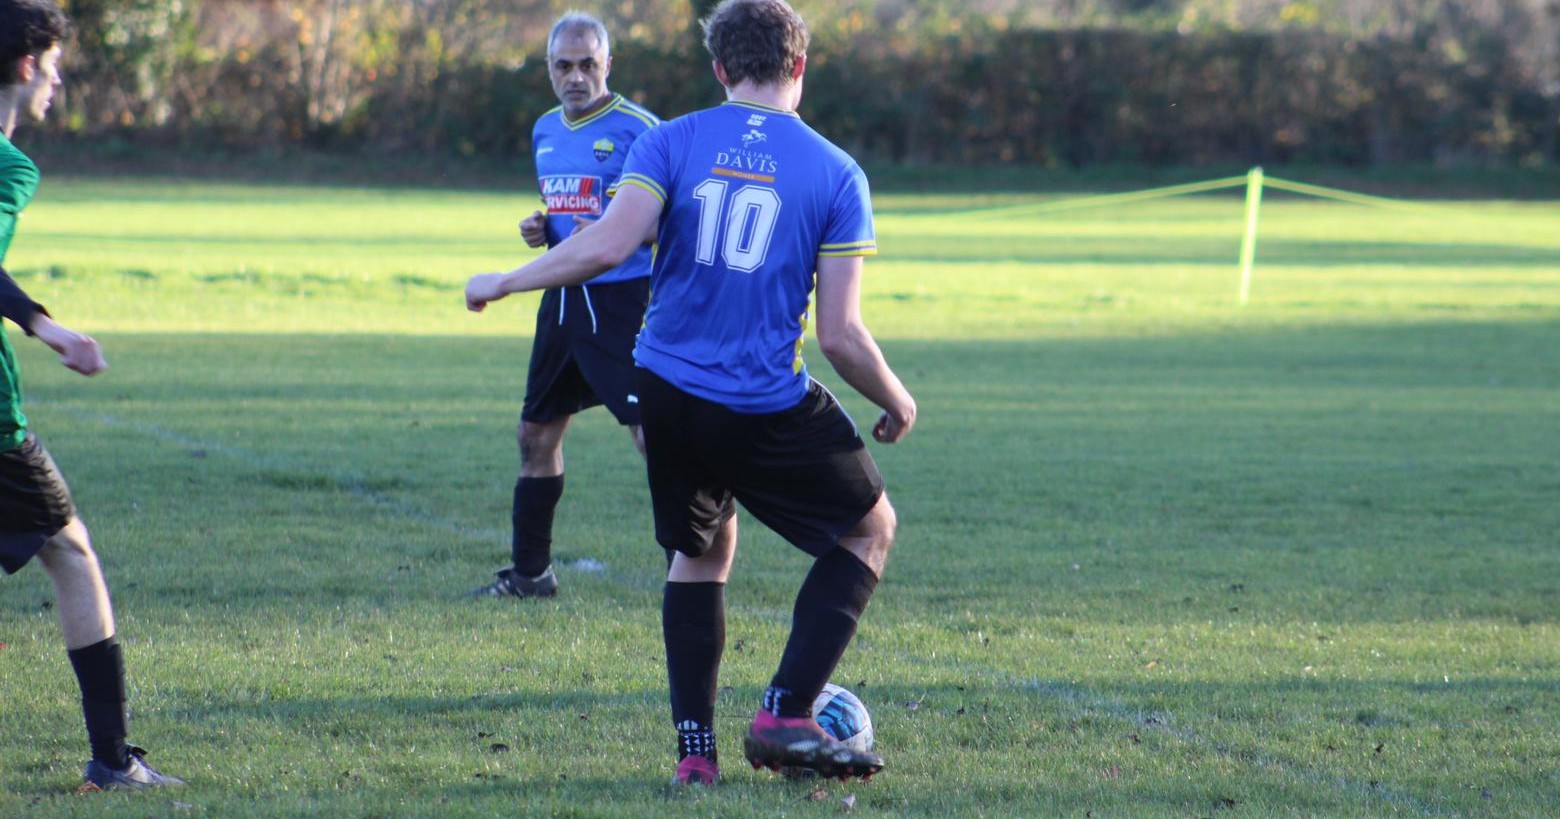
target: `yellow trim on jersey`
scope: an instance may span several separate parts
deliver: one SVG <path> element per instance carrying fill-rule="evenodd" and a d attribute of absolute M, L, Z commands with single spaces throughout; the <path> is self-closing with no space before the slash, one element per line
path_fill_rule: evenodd
<path fill-rule="evenodd" d="M 841 250 L 875 246 L 875 239 L 869 239 L 852 242 L 842 243 L 825 243 L 820 245 L 820 250 Z"/>
<path fill-rule="evenodd" d="M 660 120 L 652 114 L 618 94 L 618 101 L 614 106 L 622 113 L 635 117 L 650 127 L 654 127 L 660 124 Z"/>
<path fill-rule="evenodd" d="M 744 101 L 728 100 L 721 104 L 748 108 L 773 113 L 786 115 L 796 117 L 800 116 L 793 110 L 787 110 L 758 103 Z"/>
<path fill-rule="evenodd" d="M 630 174 L 621 177 L 615 187 L 619 189 L 624 185 L 633 185 L 646 190 L 654 195 L 664 205 L 667 201 L 667 196 L 663 188 L 652 180 L 640 174 Z"/>
<path fill-rule="evenodd" d="M 614 93 L 610 101 L 597 111 L 577 121 L 569 119 L 565 114 L 561 113 L 562 105 L 551 110 L 560 111 L 559 118 L 563 125 L 570 130 L 577 130 L 596 121 L 617 108 L 619 102 L 623 99 L 620 94 Z"/>
<path fill-rule="evenodd" d="M 872 256 L 877 255 L 877 251 L 876 247 L 864 247 L 850 250 L 822 251 L 818 253 L 818 257 L 841 257 L 864 256 Z"/>

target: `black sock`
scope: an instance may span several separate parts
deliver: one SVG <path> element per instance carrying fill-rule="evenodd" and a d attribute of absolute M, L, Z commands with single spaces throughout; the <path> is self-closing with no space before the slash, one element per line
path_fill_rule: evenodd
<path fill-rule="evenodd" d="M 93 759 L 117 769 L 123 768 L 128 762 L 126 755 L 127 717 L 125 709 L 125 688 L 122 652 L 114 636 L 103 641 L 67 652 L 76 674 L 82 695 L 82 706 Z"/>
<path fill-rule="evenodd" d="M 816 560 L 798 594 L 794 611 L 792 629 L 778 669 L 764 698 L 763 708 L 780 717 L 811 717 L 812 703 L 824 686 L 856 632 L 858 619 L 868 603 L 877 583 L 877 578 L 866 564 L 845 548 L 837 548 Z"/>
<path fill-rule="evenodd" d="M 714 716 L 719 666 L 725 642 L 724 584 L 713 582 L 685 583 L 668 581 L 665 585 L 663 601 L 663 636 L 666 650 L 672 717 L 679 734 L 679 761 L 691 754 L 704 755 L 713 761 L 717 760 L 714 732 Z"/>
<path fill-rule="evenodd" d="M 713 762 L 719 762 L 714 731 L 713 727 L 701 726 L 693 721 L 677 722 L 678 736 L 678 762 L 692 755 L 703 756 Z"/>
<path fill-rule="evenodd" d="M 560 475 L 551 477 L 519 477 L 514 488 L 512 510 L 513 537 L 512 542 L 512 555 L 514 570 L 525 577 L 535 577 L 545 572 L 551 562 L 552 531 L 555 511 L 564 490 L 564 476 Z"/>

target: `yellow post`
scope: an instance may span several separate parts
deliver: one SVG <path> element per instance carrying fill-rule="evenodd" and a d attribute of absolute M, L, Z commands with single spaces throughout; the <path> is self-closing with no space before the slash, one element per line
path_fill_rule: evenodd
<path fill-rule="evenodd" d="M 1240 254 L 1241 277 L 1239 291 L 1239 304 L 1244 305 L 1248 302 L 1251 276 L 1255 256 L 1258 221 L 1264 176 L 1262 168 L 1258 166 L 1250 169 L 1247 178 L 1246 217 L 1245 231 Z"/>

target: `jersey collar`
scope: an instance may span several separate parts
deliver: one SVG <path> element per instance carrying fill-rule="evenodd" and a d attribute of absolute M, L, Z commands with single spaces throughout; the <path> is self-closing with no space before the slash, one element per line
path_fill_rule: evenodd
<path fill-rule="evenodd" d="M 579 120 L 570 120 L 563 111 L 562 106 L 558 108 L 560 119 L 564 126 L 570 130 L 577 130 L 598 120 L 617 107 L 622 99 L 621 95 L 614 92 L 607 103 L 595 112 Z"/>
<path fill-rule="evenodd" d="M 790 111 L 758 103 L 744 101 L 728 100 L 722 103 L 723 106 L 733 106 L 762 111 L 770 113 L 796 117 L 800 116 L 794 111 Z"/>

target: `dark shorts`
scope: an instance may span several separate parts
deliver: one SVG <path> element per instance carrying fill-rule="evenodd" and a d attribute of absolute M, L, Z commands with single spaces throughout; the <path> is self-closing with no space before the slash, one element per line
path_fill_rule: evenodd
<path fill-rule="evenodd" d="M 883 479 L 854 424 L 833 395 L 813 380 L 804 399 L 793 408 L 770 414 L 743 414 L 688 394 L 643 368 L 636 370 L 644 420 L 647 464 L 658 543 L 697 558 L 709 548 L 720 523 L 735 513 L 733 500 L 792 544 L 815 556 L 828 552 L 866 516 L 884 492 Z"/>
<path fill-rule="evenodd" d="M 634 392 L 633 346 L 642 324 L 649 294 L 649 277 L 622 282 L 545 290 L 537 315 L 537 325 L 521 418 L 524 422 L 545 423 L 569 416 L 603 403 L 622 425 L 639 425 L 640 411 Z"/>
<path fill-rule="evenodd" d="M 0 453 L 0 567 L 8 574 L 16 572 L 32 559 L 42 547 L 77 514 L 68 486 L 48 452 L 32 434 L 28 433 L 20 447 Z"/>

